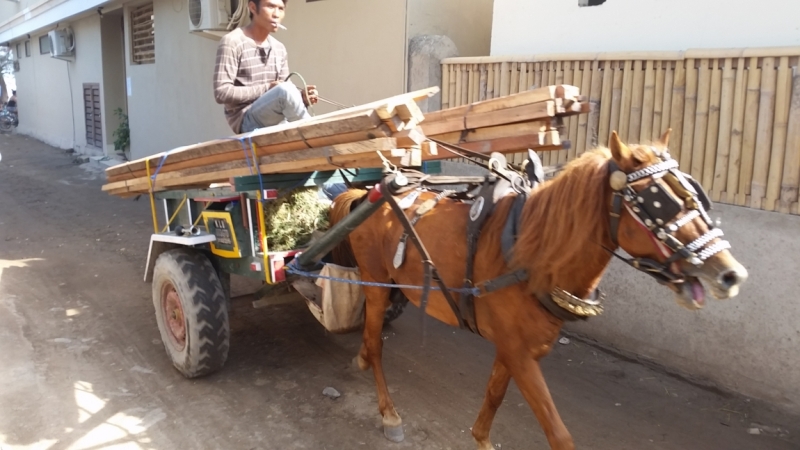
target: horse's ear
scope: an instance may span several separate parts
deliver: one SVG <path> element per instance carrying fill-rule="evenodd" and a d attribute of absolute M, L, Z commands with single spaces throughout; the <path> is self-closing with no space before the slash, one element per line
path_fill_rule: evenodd
<path fill-rule="evenodd" d="M 660 138 L 658 142 L 660 144 L 665 148 L 668 148 L 670 134 L 671 132 L 671 128 L 668 128 Z"/>
<path fill-rule="evenodd" d="M 612 154 L 613 159 L 622 170 L 630 170 L 634 167 L 634 163 L 632 160 L 632 153 L 629 147 L 624 144 L 619 137 L 616 131 L 612 131 L 609 141 L 609 148 Z"/>

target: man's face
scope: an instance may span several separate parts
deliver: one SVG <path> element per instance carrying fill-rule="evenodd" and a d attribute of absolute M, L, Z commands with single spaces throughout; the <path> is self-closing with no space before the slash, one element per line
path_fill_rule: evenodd
<path fill-rule="evenodd" d="M 285 12 L 285 5 L 283 0 L 261 0 L 258 8 L 253 2 L 249 2 L 248 6 L 253 15 L 252 22 L 260 28 L 264 28 L 270 33 L 276 32 L 278 30 L 278 26 L 284 18 Z"/>

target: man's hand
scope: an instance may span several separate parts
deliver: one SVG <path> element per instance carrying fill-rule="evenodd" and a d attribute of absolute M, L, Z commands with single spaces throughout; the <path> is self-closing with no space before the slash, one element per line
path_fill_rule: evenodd
<path fill-rule="evenodd" d="M 304 103 L 307 106 L 315 104 L 319 101 L 319 97 L 318 92 L 315 85 L 307 85 L 308 92 L 305 90 L 301 89 L 301 91 Z"/>
<path fill-rule="evenodd" d="M 280 84 L 284 82 L 280 80 L 275 80 L 277 81 L 270 82 L 268 88 L 268 90 L 270 90 Z"/>

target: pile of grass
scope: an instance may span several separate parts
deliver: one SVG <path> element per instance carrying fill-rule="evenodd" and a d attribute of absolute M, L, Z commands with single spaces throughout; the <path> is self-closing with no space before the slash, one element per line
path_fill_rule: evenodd
<path fill-rule="evenodd" d="M 329 227 L 328 216 L 330 203 L 318 198 L 318 187 L 302 187 L 293 190 L 276 200 L 266 201 L 264 207 L 268 246 L 270 251 L 283 251 L 295 249 L 304 246 L 310 241 L 312 234 L 315 230 L 325 230 Z"/>

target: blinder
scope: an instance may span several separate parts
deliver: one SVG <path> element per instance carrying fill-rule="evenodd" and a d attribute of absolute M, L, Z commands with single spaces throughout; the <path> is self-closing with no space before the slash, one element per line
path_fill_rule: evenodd
<path fill-rule="evenodd" d="M 633 208 L 639 208 L 644 212 L 643 216 L 648 217 L 644 220 L 649 229 L 655 224 L 661 226 L 670 222 L 682 211 L 683 207 L 681 201 L 665 188 L 662 181 L 655 179 L 638 194 L 636 198 L 638 205 Z"/>
<path fill-rule="evenodd" d="M 712 204 L 710 199 L 705 191 L 698 181 L 689 175 L 675 170 L 663 176 L 675 193 L 680 195 L 685 202 L 689 203 L 689 207 L 693 209 L 697 209 L 696 201 L 699 200 L 704 210 L 708 211 L 712 209 Z"/>

